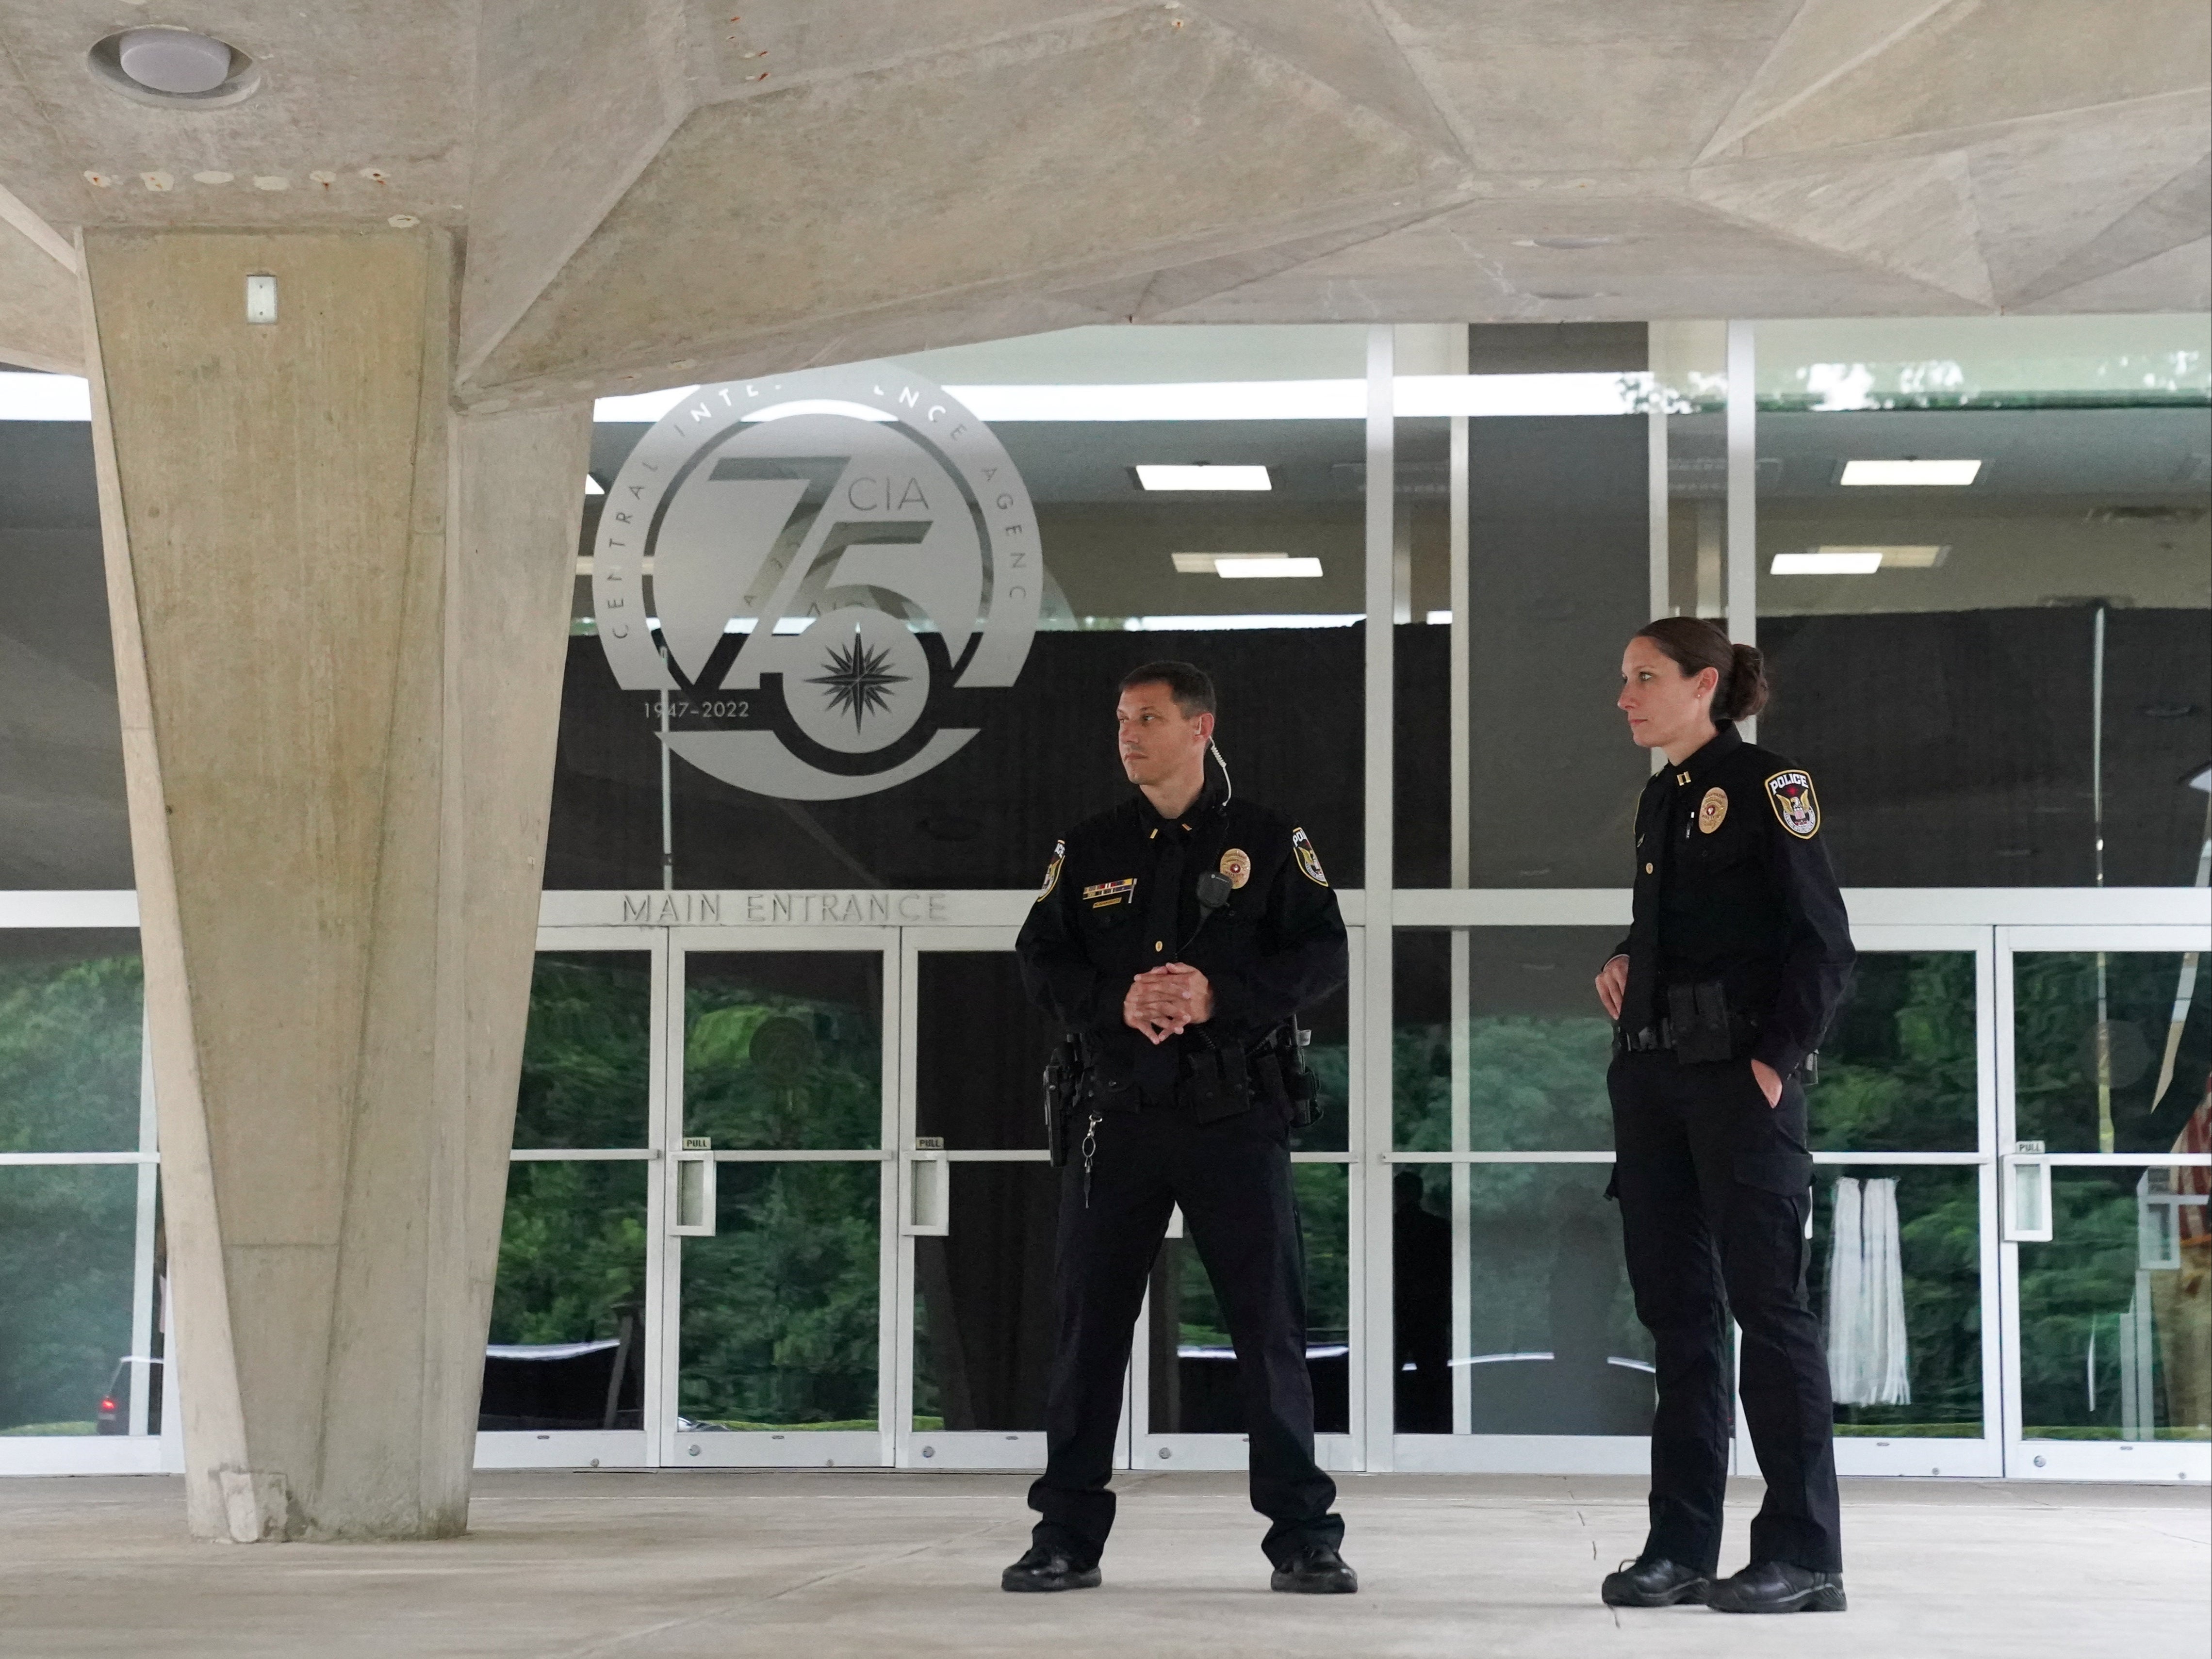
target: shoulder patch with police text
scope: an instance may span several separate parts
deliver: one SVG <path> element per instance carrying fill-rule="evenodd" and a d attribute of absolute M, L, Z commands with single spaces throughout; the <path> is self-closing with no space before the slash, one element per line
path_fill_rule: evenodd
<path fill-rule="evenodd" d="M 1811 840 L 1820 829 L 1820 810 L 1810 776 L 1803 771 L 1793 769 L 1777 773 L 1765 779 L 1765 787 L 1778 822 L 1789 832 L 1800 839 Z"/>
<path fill-rule="evenodd" d="M 1304 875 L 1317 884 L 1325 888 L 1329 884 L 1320 861 L 1304 830 L 1301 828 L 1295 828 L 1291 836 L 1291 844 L 1298 866 Z"/>
<path fill-rule="evenodd" d="M 1066 855 L 1065 840 L 1057 842 L 1042 886 L 1036 896 L 1036 902 L 1041 902 L 1051 895 L 1055 889 L 1061 872 Z"/>

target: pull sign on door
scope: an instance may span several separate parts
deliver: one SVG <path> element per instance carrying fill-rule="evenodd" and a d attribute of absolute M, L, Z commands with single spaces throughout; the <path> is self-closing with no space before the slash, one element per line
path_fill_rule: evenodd
<path fill-rule="evenodd" d="M 250 324 L 273 324 L 276 321 L 277 304 L 276 276 L 267 274 L 254 274 L 246 276 L 245 307 L 246 322 Z"/>

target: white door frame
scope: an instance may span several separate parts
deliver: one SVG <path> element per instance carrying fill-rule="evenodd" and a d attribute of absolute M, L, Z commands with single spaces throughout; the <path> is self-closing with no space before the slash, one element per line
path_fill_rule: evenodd
<path fill-rule="evenodd" d="M 659 1298 L 665 1275 L 665 1231 L 663 1220 L 663 1182 L 647 1177 L 643 1304 L 632 1361 L 641 1368 L 642 1426 L 637 1430 L 478 1431 L 474 1456 L 476 1468 L 630 1468 L 658 1466 L 656 1425 L 664 1368 L 653 1336 L 663 1327 Z M 665 1097 L 665 989 L 669 957 L 668 930 L 659 925 L 540 927 L 536 945 L 537 952 L 642 952 L 649 957 L 650 994 L 646 1141 L 644 1147 L 532 1149 L 510 1152 L 510 1162 L 635 1161 L 665 1164 L 662 1102 Z"/>
<path fill-rule="evenodd" d="M 884 1291 L 894 1281 L 899 1218 L 896 1159 L 889 1153 L 897 1126 L 902 961 L 896 927 L 753 925 L 671 927 L 661 1031 L 661 1145 L 675 1148 L 684 1143 L 686 962 L 690 953 L 873 952 L 880 957 L 884 978 L 881 1023 L 879 1147 L 779 1152 L 714 1148 L 714 1163 L 871 1162 L 879 1166 L 878 1218 L 878 1431 L 686 1431 L 677 1410 L 681 1340 L 681 1239 L 672 1235 L 676 1160 L 664 1158 L 654 1234 L 661 1243 L 661 1269 L 658 1282 L 658 1392 L 648 1409 L 648 1430 L 662 1464 L 672 1467 L 880 1467 L 891 1462 L 894 1449 L 893 1310 L 882 1304 Z"/>
<path fill-rule="evenodd" d="M 2025 1480 L 2191 1482 L 2212 1481 L 2212 1445 L 2203 1442 L 2027 1440 L 2022 1431 L 2019 1243 L 2000 1243 L 2003 1304 L 2003 1367 L 2008 1383 L 2004 1423 L 2005 1475 Z M 2000 1091 L 1997 1127 L 2002 1170 L 2008 1174 L 2016 1155 L 2016 1066 L 2013 959 L 2021 953 L 2094 951 L 2177 953 L 2212 951 L 2212 927 L 2191 924 L 2104 925 L 2081 924 L 1998 927 L 1996 933 L 1997 1014 L 1996 1030 Z M 2212 1158 L 2162 1153 L 2047 1153 L 2042 1161 L 2057 1167 L 2116 1169 L 2203 1165 Z"/>
<path fill-rule="evenodd" d="M 919 1075 L 920 958 L 924 952 L 1011 952 L 1019 927 L 1000 925 L 908 927 L 901 930 L 900 1027 L 896 1123 L 887 1143 L 896 1150 L 894 1183 L 901 1205 L 893 1276 L 886 1293 L 894 1310 L 893 1463 L 897 1468 L 975 1470 L 1041 1470 L 1045 1465 L 1045 1436 L 1042 1431 L 924 1431 L 913 1426 L 915 1364 L 916 1237 L 908 1231 L 915 1194 Z M 930 1158 L 947 1163 L 1049 1163 L 1047 1152 L 1029 1150 L 956 1148 L 931 1152 Z"/>

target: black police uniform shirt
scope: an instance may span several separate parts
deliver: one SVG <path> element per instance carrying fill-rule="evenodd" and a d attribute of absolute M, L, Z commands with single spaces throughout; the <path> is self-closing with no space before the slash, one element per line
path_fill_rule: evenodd
<path fill-rule="evenodd" d="M 1024 987 L 1034 1001 L 1091 1042 L 1100 1100 L 1106 1105 L 1170 1105 L 1186 1058 L 1239 1045 L 1249 1050 L 1295 1013 L 1343 983 L 1348 973 L 1347 935 L 1322 866 L 1304 831 L 1278 812 L 1225 793 L 1209 767 L 1206 788 L 1179 818 L 1163 817 L 1141 793 L 1075 827 L 1054 848 L 1041 890 L 1017 942 Z M 1123 1005 L 1133 978 L 1152 968 L 1179 960 L 1205 974 L 1212 989 L 1212 1018 L 1157 1045 L 1123 1023 Z M 1219 871 L 1233 884 L 1225 905 L 1202 923 L 1195 882 L 1206 871 Z"/>
<path fill-rule="evenodd" d="M 1637 812 L 1633 922 L 1630 936 L 1613 953 L 1631 958 L 1620 1029 L 1630 1036 L 1657 1026 L 1668 1010 L 1668 986 L 1717 981 L 1724 986 L 1729 1012 L 1755 1030 L 1736 1056 L 1762 1060 L 1786 1079 L 1819 1044 L 1842 998 L 1855 957 L 1844 907 L 1822 838 L 1820 809 L 1809 774 L 1772 751 L 1746 743 L 1732 723 L 1720 723 L 1715 738 L 1680 764 L 1665 765 L 1646 784 Z"/>

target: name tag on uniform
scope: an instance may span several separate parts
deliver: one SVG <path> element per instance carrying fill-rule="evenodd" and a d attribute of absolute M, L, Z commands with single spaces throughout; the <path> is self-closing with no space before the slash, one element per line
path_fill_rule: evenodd
<path fill-rule="evenodd" d="M 1120 904 L 1128 900 L 1137 884 L 1137 878 L 1130 878 L 1090 885 L 1083 890 L 1082 898 L 1093 908 L 1103 908 Z"/>

